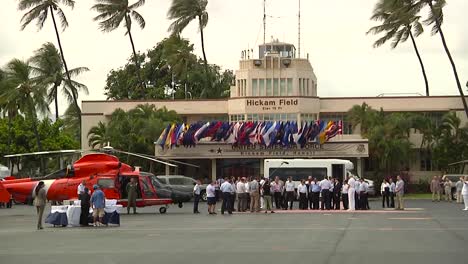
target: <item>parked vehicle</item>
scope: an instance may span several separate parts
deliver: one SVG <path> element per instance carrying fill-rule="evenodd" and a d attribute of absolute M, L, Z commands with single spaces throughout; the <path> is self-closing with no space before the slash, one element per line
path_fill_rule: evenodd
<path fill-rule="evenodd" d="M 158 175 L 157 177 L 159 181 L 163 184 L 172 188 L 172 189 L 180 191 L 186 193 L 188 192 L 193 193 L 193 189 L 196 182 L 193 178 L 188 177 L 181 175 Z M 206 190 L 207 184 L 203 184 L 202 186 L 201 184 L 201 199 L 204 201 L 208 200 L 207 199 L 206 194 Z"/>

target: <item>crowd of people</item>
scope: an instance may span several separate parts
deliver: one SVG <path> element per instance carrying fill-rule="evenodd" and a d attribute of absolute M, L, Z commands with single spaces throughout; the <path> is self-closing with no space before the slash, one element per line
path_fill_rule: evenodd
<path fill-rule="evenodd" d="M 279 210 L 292 210 L 296 199 L 300 210 L 370 210 L 368 198 L 369 187 L 367 182 L 362 179 L 357 179 L 351 177 L 343 182 L 336 178 L 327 177 L 319 181 L 311 176 L 306 179 L 302 179 L 297 187 L 290 176 L 285 182 L 278 177 L 271 181 L 267 178 L 226 178 L 211 182 L 206 189 L 208 208 L 208 213 L 211 215 L 216 214 L 216 205 L 218 200 L 222 198 L 221 214 L 227 213 L 231 215 L 233 211 L 242 212 L 250 211 L 251 213 L 258 212 L 263 209 L 265 213 L 274 213 L 274 209 Z M 392 181 L 382 184 L 383 206 L 387 200 L 387 207 L 394 207 L 398 210 L 403 210 L 404 181 L 398 175 L 396 184 Z M 201 183 L 198 181 L 194 188 L 194 213 L 199 214 L 198 205 L 200 198 L 200 189 Z"/>
<path fill-rule="evenodd" d="M 455 184 L 447 177 L 443 178 L 442 176 L 434 176 L 430 183 L 430 190 L 432 194 L 432 202 L 439 202 L 442 200 L 449 202 L 456 200 L 456 203 L 465 203 L 465 208 L 462 210 L 468 210 L 468 177 L 460 177 Z"/>

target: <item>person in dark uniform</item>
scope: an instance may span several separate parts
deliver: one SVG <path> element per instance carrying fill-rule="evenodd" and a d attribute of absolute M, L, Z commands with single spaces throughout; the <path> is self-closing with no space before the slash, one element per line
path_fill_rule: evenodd
<path fill-rule="evenodd" d="M 136 209 L 136 203 L 137 195 L 138 185 L 135 178 L 131 178 L 130 181 L 131 182 L 127 184 L 126 189 L 128 197 L 127 210 L 127 214 L 130 214 L 130 207 L 133 207 L 133 213 L 136 214 L 137 214 Z"/>
<path fill-rule="evenodd" d="M 340 203 L 341 193 L 342 185 L 339 180 L 340 179 L 335 179 L 335 183 L 333 189 L 333 205 L 335 206 L 331 206 L 336 210 L 340 210 Z"/>
<path fill-rule="evenodd" d="M 83 191 L 79 194 L 79 198 L 81 206 L 80 221 L 80 226 L 89 226 L 89 220 L 88 222 L 89 216 L 90 202 L 90 198 L 89 189 L 85 187 Z"/>

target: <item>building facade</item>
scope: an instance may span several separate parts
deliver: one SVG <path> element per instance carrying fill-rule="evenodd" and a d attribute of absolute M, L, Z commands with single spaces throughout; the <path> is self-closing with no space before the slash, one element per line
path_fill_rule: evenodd
<path fill-rule="evenodd" d="M 425 97 L 421 96 L 399 97 L 355 97 L 321 98 L 317 96 L 318 81 L 312 66 L 307 58 L 296 58 L 295 47 L 290 44 L 275 41 L 259 46 L 260 55 L 255 59 L 244 53 L 237 70 L 235 84 L 231 87 L 230 98 L 213 100 L 108 101 L 82 101 L 82 146 L 88 146 L 87 132 L 100 121 L 105 122 L 115 109 L 130 110 L 140 104 L 154 104 L 157 108 L 164 107 L 177 112 L 186 123 L 217 120 L 234 122 L 255 121 L 292 121 L 299 122 L 317 120 L 343 120 L 343 134 L 322 145 L 308 143 L 304 148 L 275 146 L 265 147 L 260 145 L 236 146 L 221 143 L 201 142 L 194 148 L 180 148 L 165 149 L 155 145 L 155 155 L 172 159 L 187 160 L 200 165 L 200 169 L 180 166 L 177 171 L 170 171 L 168 166 L 165 173 L 178 173 L 199 178 L 233 176 L 257 176 L 263 174 L 263 159 L 268 158 L 345 158 L 354 162 L 357 174 L 364 175 L 372 169 L 369 161 L 368 142 L 360 136 L 359 126 L 354 129 L 345 119 L 346 113 L 355 105 L 360 105 L 365 102 L 374 109 L 382 109 L 386 112 L 412 112 L 429 113 L 435 120 L 440 120 L 444 114 L 451 111 L 455 112 L 465 125 L 467 121 L 460 98 L 456 96 L 437 96 Z M 440 173 L 431 164 L 430 159 L 415 149 L 409 165 L 413 180 L 423 177 L 428 177 Z M 420 146 L 422 138 L 421 134 L 413 133 L 410 138 L 415 147 Z"/>

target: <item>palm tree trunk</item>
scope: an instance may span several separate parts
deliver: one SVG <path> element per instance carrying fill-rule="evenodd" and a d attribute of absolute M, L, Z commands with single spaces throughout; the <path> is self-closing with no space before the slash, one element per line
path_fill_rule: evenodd
<path fill-rule="evenodd" d="M 72 84 L 70 74 L 68 70 L 68 68 L 64 55 L 58 30 L 54 14 L 54 11 L 51 5 L 50 7 L 51 15 L 53 22 L 56 35 L 60 51 L 61 56 L 64 66 L 69 84 L 71 88 L 72 95 L 75 107 L 76 107 L 78 116 L 79 124 L 79 134 L 81 139 L 81 126 L 82 126 L 81 121 L 81 112 L 77 99 L 78 95 L 76 94 Z M 80 141 L 80 148 L 81 146 L 81 140 Z"/>
<path fill-rule="evenodd" d="M 410 35 L 415 51 L 419 61 L 424 79 L 425 83 L 426 91 L 426 96 L 430 96 L 429 90 L 429 86 L 427 77 L 424 65 L 418 49 L 413 35 L 411 31 L 410 30 Z"/>
<path fill-rule="evenodd" d="M 441 23 L 440 23 L 439 19 L 436 19 L 436 23 L 443 45 L 445 51 L 450 61 L 453 71 L 454 75 L 457 85 L 462 101 L 464 108 L 465 113 L 468 118 L 468 106 L 459 79 L 455 63 L 447 46 L 447 45 L 444 34 L 441 27 Z M 430 8 L 432 13 L 434 13 L 434 9 L 433 6 L 432 1 L 428 1 Z"/>
<path fill-rule="evenodd" d="M 53 88 L 54 94 L 54 100 L 55 106 L 56 118 L 56 122 L 59 118 L 58 101 L 58 87 L 55 83 Z"/>
<path fill-rule="evenodd" d="M 134 57 L 135 64 L 137 69 L 137 77 L 140 84 L 142 91 L 140 95 L 144 97 L 140 99 L 142 99 L 145 97 L 146 89 L 146 85 L 142 80 L 141 75 L 141 71 L 134 43 L 130 28 L 127 26 L 127 30 L 131 44 Z M 130 19 L 126 14 L 125 18 L 126 22 L 126 25 L 130 25 L 129 21 Z"/>
<path fill-rule="evenodd" d="M 201 40 L 202 52 L 203 53 L 204 65 L 205 72 L 207 85 L 205 87 L 202 92 L 202 97 L 206 97 L 207 93 L 206 90 L 207 88 L 211 89 L 211 81 L 210 79 L 208 66 L 205 49 L 204 40 L 204 36 L 201 18 L 201 16 L 198 16 L 199 20 L 199 24 Z"/>
<path fill-rule="evenodd" d="M 12 126 L 12 117 L 10 113 L 8 115 L 8 138 L 7 153 L 10 153 L 10 151 L 12 140 L 11 130 Z"/>

